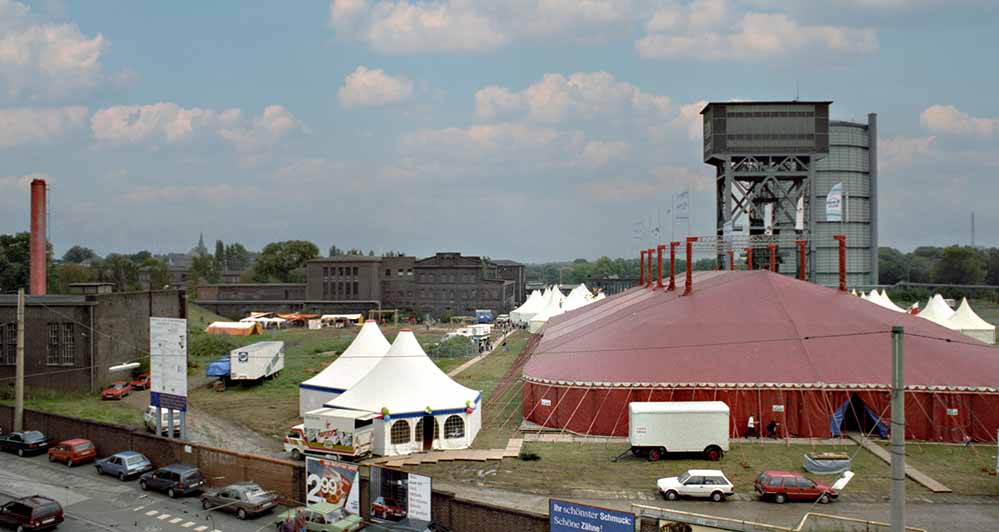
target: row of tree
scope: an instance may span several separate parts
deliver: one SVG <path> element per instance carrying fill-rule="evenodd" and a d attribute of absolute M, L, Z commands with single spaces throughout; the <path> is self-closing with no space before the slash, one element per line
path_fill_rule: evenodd
<path fill-rule="evenodd" d="M 937 284 L 980 285 L 999 286 L 999 248 L 976 248 L 956 245 L 947 247 L 920 247 L 909 253 L 903 253 L 896 249 L 888 247 L 879 248 L 879 283 L 889 285 L 904 282 Z"/>
<path fill-rule="evenodd" d="M 585 283 L 594 278 L 628 278 L 639 279 L 641 267 L 639 259 L 611 258 L 604 256 L 592 262 L 585 259 L 580 258 L 570 262 L 553 262 L 527 265 L 527 277 L 530 282 L 542 282 L 547 285 L 560 283 L 571 284 Z M 716 261 L 712 258 L 702 258 L 694 262 L 694 271 L 716 269 Z M 677 273 L 686 272 L 686 261 L 682 259 L 676 259 Z M 663 264 L 664 276 L 668 274 L 668 263 Z"/>

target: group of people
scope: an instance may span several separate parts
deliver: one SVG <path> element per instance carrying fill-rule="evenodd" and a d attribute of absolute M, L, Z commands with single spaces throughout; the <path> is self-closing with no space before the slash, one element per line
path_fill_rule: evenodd
<path fill-rule="evenodd" d="M 770 438 L 775 439 L 779 437 L 779 422 L 772 418 L 769 423 L 765 427 L 767 437 Z M 750 415 L 748 419 L 746 436 L 752 438 L 759 438 L 760 434 L 757 430 L 757 423 L 754 416 Z"/>
<path fill-rule="evenodd" d="M 298 510 L 292 515 L 287 516 L 285 520 L 281 524 L 279 528 L 279 532 L 307 532 L 307 528 L 305 512 L 303 508 L 298 508 Z"/>

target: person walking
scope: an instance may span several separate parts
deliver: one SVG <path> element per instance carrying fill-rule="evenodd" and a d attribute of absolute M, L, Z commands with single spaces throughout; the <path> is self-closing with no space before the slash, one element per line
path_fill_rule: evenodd
<path fill-rule="evenodd" d="M 295 528 L 295 532 L 307 532 L 306 520 L 305 513 L 303 508 L 298 508 L 294 524 Z"/>
<path fill-rule="evenodd" d="M 767 435 L 769 438 L 776 439 L 778 438 L 778 432 L 779 424 L 775 419 L 771 419 L 771 420 L 766 427 Z"/>
<path fill-rule="evenodd" d="M 758 437 L 759 435 L 756 429 L 756 423 L 753 415 L 750 415 L 748 419 L 747 426 L 747 437 L 751 438 Z"/>

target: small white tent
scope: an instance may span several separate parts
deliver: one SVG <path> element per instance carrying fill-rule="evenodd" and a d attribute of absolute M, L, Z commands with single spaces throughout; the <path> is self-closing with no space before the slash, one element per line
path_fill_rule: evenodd
<path fill-rule="evenodd" d="M 481 393 L 458 384 L 437 367 L 425 353 L 411 330 L 403 328 L 388 351 L 368 374 L 347 391 L 326 404 L 327 407 L 376 413 L 381 417 L 374 420 L 374 434 L 372 440 L 372 453 L 383 456 L 394 456 L 429 449 L 463 449 L 471 445 L 481 426 Z"/>
<path fill-rule="evenodd" d="M 553 287 L 551 294 L 544 308 L 530 319 L 528 329 L 530 333 L 537 333 L 551 317 L 564 313 L 562 306 L 562 300 L 564 297 L 558 289 Z"/>
<path fill-rule="evenodd" d="M 389 349 L 390 345 L 381 332 L 375 320 L 367 320 L 348 348 L 332 363 L 317 374 L 299 385 L 300 401 L 300 415 L 318 408 L 352 387 L 374 368 Z"/>
<path fill-rule="evenodd" d="M 940 294 L 935 294 L 928 302 L 926 306 L 919 312 L 918 316 L 923 318 L 945 326 L 947 322 L 955 313 L 944 300 Z"/>
<path fill-rule="evenodd" d="M 529 319 L 542 309 L 544 305 L 544 300 L 542 295 L 538 290 L 534 290 L 523 304 L 516 309 L 510 312 L 510 318 L 511 322 L 517 325 L 522 325 L 527 323 Z"/>
<path fill-rule="evenodd" d="M 902 313 L 906 313 L 906 310 L 896 305 L 890 298 L 885 290 L 882 290 L 880 297 L 881 301 L 881 305 L 891 310 Z"/>
<path fill-rule="evenodd" d="M 580 308 L 592 302 L 592 295 L 584 284 L 580 284 L 570 292 L 562 306 L 562 310 L 569 311 Z"/>
<path fill-rule="evenodd" d="M 989 344 L 996 344 L 996 327 L 984 320 L 975 313 L 968 302 L 967 298 L 964 298 L 959 307 L 954 313 L 945 323 L 947 327 L 959 331 L 967 336 Z"/>

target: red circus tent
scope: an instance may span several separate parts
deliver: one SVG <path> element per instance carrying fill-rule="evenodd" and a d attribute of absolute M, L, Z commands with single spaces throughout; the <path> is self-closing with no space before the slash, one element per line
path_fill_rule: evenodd
<path fill-rule="evenodd" d="M 905 328 L 906 436 L 911 439 L 945 441 L 994 441 L 999 422 L 999 350 L 913 315 L 898 313 L 841 292 L 766 271 L 695 273 L 692 293 L 636 288 L 551 319 L 523 372 L 523 417 L 538 424 L 584 434 L 627 436 L 627 402 L 638 401 L 720 400 L 730 405 L 732 435 L 743 433 L 750 414 L 762 425 L 773 419 L 782 425 L 782 436 L 829 437 L 850 429 L 886 433 L 890 426 L 891 326 L 899 325 Z"/>

